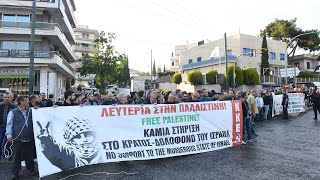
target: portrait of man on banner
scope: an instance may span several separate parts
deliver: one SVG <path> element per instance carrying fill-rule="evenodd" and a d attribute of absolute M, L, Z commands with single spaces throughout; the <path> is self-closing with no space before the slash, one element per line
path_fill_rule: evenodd
<path fill-rule="evenodd" d="M 96 134 L 94 128 L 92 124 L 88 119 L 78 118 L 73 117 L 66 122 L 63 129 L 63 139 L 64 143 L 58 143 L 50 133 L 51 122 L 48 122 L 44 129 L 38 120 L 37 123 L 40 129 L 40 131 L 37 136 L 41 143 L 42 151 L 43 155 L 55 166 L 63 170 L 74 168 L 87 165 L 95 164 L 103 162 L 103 157 L 96 140 Z"/>

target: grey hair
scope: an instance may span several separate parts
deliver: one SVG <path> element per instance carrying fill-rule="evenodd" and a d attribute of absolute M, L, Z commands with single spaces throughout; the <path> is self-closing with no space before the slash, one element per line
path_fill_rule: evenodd
<path fill-rule="evenodd" d="M 127 98 L 127 96 L 123 94 L 119 94 L 118 97 L 118 99 Z"/>

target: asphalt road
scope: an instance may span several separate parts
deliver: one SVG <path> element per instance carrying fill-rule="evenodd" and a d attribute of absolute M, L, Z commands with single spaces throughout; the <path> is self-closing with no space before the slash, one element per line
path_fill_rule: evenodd
<path fill-rule="evenodd" d="M 290 180 L 320 180 L 320 156 L 319 152 L 320 142 L 320 121 L 313 120 L 313 112 L 311 111 L 290 120 L 277 119 L 266 122 L 256 123 L 256 131 L 259 135 L 256 143 L 244 145 L 235 148 L 231 148 L 205 153 L 193 155 L 145 161 L 137 161 L 118 163 L 111 163 L 80 168 L 49 176 L 41 179 L 48 180 L 64 179 L 71 180 L 87 180 L 95 179 L 103 180 L 110 179 L 114 180 L 123 179 L 143 180 L 154 179 L 158 180 L 167 179 L 201 179 L 246 180 L 250 179 L 257 180 Z M 0 167 L 1 180 L 11 179 L 10 164 L 2 160 Z M 38 179 L 27 175 L 24 171 L 21 176 L 21 180 L 32 180 Z M 77 172 L 82 174 L 75 175 Z M 73 174 L 74 176 L 66 177 Z"/>

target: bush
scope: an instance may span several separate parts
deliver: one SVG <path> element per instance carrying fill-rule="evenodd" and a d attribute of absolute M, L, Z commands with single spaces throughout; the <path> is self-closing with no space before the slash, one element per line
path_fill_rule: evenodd
<path fill-rule="evenodd" d="M 243 85 L 244 78 L 243 76 L 243 72 L 241 68 L 237 66 L 236 67 L 235 71 L 236 73 L 236 84 L 237 86 L 242 85 Z M 230 65 L 228 68 L 228 77 L 229 85 L 232 86 L 233 86 L 233 69 L 234 65 Z M 226 71 L 224 75 L 226 76 Z"/>
<path fill-rule="evenodd" d="M 176 73 L 173 75 L 172 82 L 176 84 L 180 84 L 182 81 L 181 73 Z"/>
<path fill-rule="evenodd" d="M 310 77 L 311 78 L 316 77 L 315 73 L 306 71 L 302 72 L 301 71 L 297 77 L 302 78 L 309 78 Z"/>
<path fill-rule="evenodd" d="M 253 68 L 244 68 L 243 71 L 244 80 L 244 84 L 249 85 L 255 84 L 259 84 L 259 76 L 257 71 Z"/>
<path fill-rule="evenodd" d="M 196 71 L 193 71 L 188 74 L 188 80 L 191 84 L 195 85 L 199 85 L 203 84 L 203 77 L 201 72 L 194 70 Z"/>
<path fill-rule="evenodd" d="M 172 76 L 176 73 L 172 71 L 164 71 L 166 72 L 162 72 L 158 73 L 159 78 L 160 77 L 165 76 L 169 76 L 167 75 Z"/>
<path fill-rule="evenodd" d="M 217 74 L 218 74 L 216 70 L 211 70 L 207 72 L 206 75 L 206 82 L 209 84 L 216 84 L 216 78 Z"/>

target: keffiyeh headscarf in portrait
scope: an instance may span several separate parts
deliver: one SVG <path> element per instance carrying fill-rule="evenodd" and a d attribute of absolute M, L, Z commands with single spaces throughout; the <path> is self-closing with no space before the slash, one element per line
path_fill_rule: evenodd
<path fill-rule="evenodd" d="M 92 164 L 96 162 L 93 161 L 99 160 L 98 153 L 99 149 L 97 148 L 97 144 L 94 130 L 93 126 L 89 120 L 85 119 L 83 119 L 74 118 L 68 120 L 65 125 L 64 132 L 64 139 L 66 140 L 66 144 L 72 149 L 74 154 L 75 154 L 77 162 L 76 163 L 77 166 L 82 165 Z"/>

